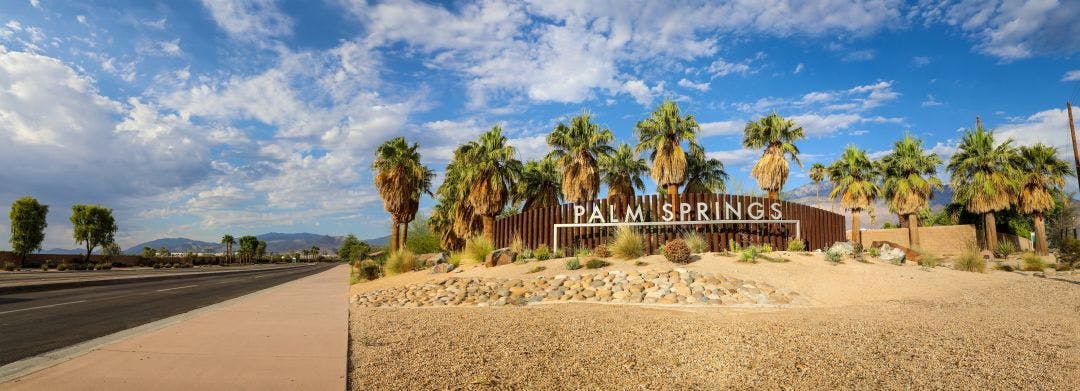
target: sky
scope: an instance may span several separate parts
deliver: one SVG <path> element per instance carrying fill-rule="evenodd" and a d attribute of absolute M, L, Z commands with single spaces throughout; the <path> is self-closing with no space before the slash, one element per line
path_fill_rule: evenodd
<path fill-rule="evenodd" d="M 72 203 L 96 203 L 112 208 L 119 224 L 118 242 L 123 248 L 160 237 L 185 237 L 216 242 L 223 233 L 308 232 L 369 238 L 387 235 L 390 223 L 374 185 L 370 167 L 375 146 L 398 135 L 419 144 L 424 163 L 441 175 L 455 147 L 500 124 L 523 160 L 540 158 L 549 150 L 543 138 L 555 125 L 587 110 L 621 142 L 634 143 L 633 126 L 667 98 L 701 122 L 700 142 L 710 156 L 721 159 L 732 176 L 731 193 L 757 192 L 748 170 L 761 152 L 740 147 L 744 124 L 774 111 L 797 122 L 809 137 L 799 143 L 803 165 L 831 162 L 851 143 L 880 158 L 904 133 L 921 137 L 927 148 L 947 159 L 977 116 L 1001 138 L 1010 137 L 1018 144 L 1049 143 L 1072 160 L 1064 102 L 1080 95 L 1080 1 L 787 1 L 680 2 L 575 0 L 449 2 L 338 0 L 285 1 L 257 0 L 152 1 L 6 0 L 0 6 L 0 205 L 30 194 L 51 207 L 44 248 L 74 248 L 69 217 Z M 806 170 L 794 167 L 787 189 L 807 183 Z M 0 219 L 0 248 L 8 248 L 8 219 Z M 422 213 L 435 202 L 424 199 Z"/>

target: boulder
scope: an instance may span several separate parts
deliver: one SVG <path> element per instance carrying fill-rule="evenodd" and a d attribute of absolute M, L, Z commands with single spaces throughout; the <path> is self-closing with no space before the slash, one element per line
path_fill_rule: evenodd
<path fill-rule="evenodd" d="M 448 273 L 456 269 L 454 265 L 449 263 L 440 263 L 433 266 L 431 270 L 432 275 L 433 274 Z"/>
<path fill-rule="evenodd" d="M 903 251 L 904 255 L 903 260 L 906 261 L 917 262 L 920 258 L 918 252 L 915 251 L 908 248 L 889 241 L 872 241 L 872 247 L 879 248 L 883 246 L 888 245 L 892 249 L 898 249 Z M 884 251 L 882 251 L 882 252 L 884 256 Z M 881 259 L 885 260 L 884 258 Z"/>
<path fill-rule="evenodd" d="M 880 251 L 879 258 L 884 261 L 888 262 L 892 262 L 903 263 L 905 259 L 906 255 L 902 249 L 890 247 L 887 243 L 880 246 Z"/>
<path fill-rule="evenodd" d="M 445 252 L 439 252 L 437 253 L 433 253 L 423 254 L 417 255 L 417 261 L 422 268 L 428 268 L 433 267 L 439 264 L 448 263 L 449 254 Z"/>
<path fill-rule="evenodd" d="M 485 258 L 484 265 L 488 267 L 499 266 L 514 263 L 517 259 L 517 254 L 508 248 L 502 248 L 489 253 Z"/>

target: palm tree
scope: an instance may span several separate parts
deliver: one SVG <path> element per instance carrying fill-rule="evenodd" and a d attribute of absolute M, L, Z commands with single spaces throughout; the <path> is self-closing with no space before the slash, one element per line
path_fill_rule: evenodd
<path fill-rule="evenodd" d="M 226 234 L 221 237 L 221 244 L 225 246 L 226 261 L 228 264 L 231 257 L 232 251 L 232 247 L 236 242 L 235 238 L 232 235 Z"/>
<path fill-rule="evenodd" d="M 536 161 L 530 161 L 525 164 L 520 179 L 515 185 L 512 202 L 516 204 L 522 202 L 522 211 L 527 211 L 536 208 L 559 206 L 561 199 L 560 189 L 561 185 L 560 176 L 557 171 L 555 161 L 547 158 Z"/>
<path fill-rule="evenodd" d="M 460 148 L 462 176 L 462 184 L 467 191 L 463 198 L 473 209 L 473 213 L 481 217 L 484 237 L 494 242 L 494 221 L 511 197 L 511 192 L 522 173 L 522 163 L 515 158 L 515 149 L 509 145 L 499 125 L 482 134 L 479 138 L 464 145 Z"/>
<path fill-rule="evenodd" d="M 726 182 L 729 177 L 721 161 L 714 158 L 707 158 L 703 155 L 690 155 L 687 166 L 687 172 L 686 183 L 684 187 L 684 193 L 721 193 L 726 192 Z"/>
<path fill-rule="evenodd" d="M 392 216 L 393 224 L 391 239 L 391 249 L 396 250 L 404 247 L 406 233 L 401 232 L 415 216 L 420 196 L 429 190 L 431 181 L 434 176 L 433 172 L 420 163 L 421 155 L 417 152 L 418 144 L 409 145 L 403 137 L 397 137 L 386 142 L 379 146 L 376 152 L 376 157 L 372 165 L 376 172 L 375 184 L 383 200 L 384 208 Z"/>
<path fill-rule="evenodd" d="M 649 117 L 637 123 L 634 129 L 640 141 L 635 148 L 635 152 L 651 151 L 649 157 L 653 160 L 650 175 L 659 186 L 668 188 L 666 192 L 673 206 L 677 203 L 678 186 L 686 180 L 687 172 L 687 157 L 682 145 L 685 140 L 692 155 L 703 155 L 704 151 L 696 142 L 696 135 L 700 131 L 700 127 L 694 116 L 689 114 L 682 116 L 676 103 L 666 99 Z"/>
<path fill-rule="evenodd" d="M 893 152 L 883 157 L 879 163 L 879 173 L 882 179 L 882 190 L 891 210 L 907 220 L 909 232 L 909 245 L 917 248 L 920 244 L 917 213 L 928 207 L 934 189 L 942 189 L 942 183 L 936 176 L 937 167 L 942 164 L 942 160 L 934 153 L 926 153 L 922 147 L 922 141 L 908 135 L 895 143 Z"/>
<path fill-rule="evenodd" d="M 579 204 L 595 199 L 599 191 L 600 183 L 598 160 L 614 151 L 609 145 L 613 138 L 613 133 L 608 129 L 601 129 L 598 125 L 591 122 L 591 115 L 587 111 L 572 119 L 569 126 L 559 123 L 547 137 L 547 142 L 553 149 L 546 157 L 552 159 L 562 172 L 562 194 L 567 201 Z"/>
<path fill-rule="evenodd" d="M 756 178 L 760 188 L 768 193 L 768 198 L 777 199 L 780 191 L 786 182 L 789 172 L 789 165 L 785 155 L 802 167 L 802 165 L 797 156 L 799 151 L 794 142 L 805 138 L 803 128 L 796 125 L 794 121 L 785 119 L 780 115 L 773 113 L 754 122 L 748 122 L 744 130 L 744 138 L 743 145 L 747 148 L 765 148 L 762 156 L 752 169 L 751 175 Z"/>
<path fill-rule="evenodd" d="M 648 172 L 649 167 L 645 160 L 632 150 L 628 144 L 623 143 L 618 146 L 613 153 L 600 159 L 600 167 L 602 175 L 602 182 L 608 186 L 608 198 L 619 197 L 628 200 L 635 198 L 635 189 L 644 190 L 644 183 L 641 176 Z"/>
<path fill-rule="evenodd" d="M 1020 161 L 1020 173 L 1019 212 L 1033 215 L 1036 237 L 1036 252 L 1041 255 L 1048 255 L 1048 245 L 1045 227 L 1044 214 L 1055 207 L 1055 200 L 1051 192 L 1062 190 L 1065 184 L 1065 177 L 1074 175 L 1070 165 L 1063 160 L 1058 158 L 1056 148 L 1040 143 L 1029 147 L 1025 146 L 1019 147 Z"/>
<path fill-rule="evenodd" d="M 828 168 L 829 177 L 834 186 L 830 194 L 831 200 L 839 197 L 841 207 L 852 211 L 852 242 L 861 246 L 861 235 L 859 223 L 859 212 L 871 208 L 879 193 L 879 189 L 875 182 L 874 166 L 865 152 L 853 146 L 848 146 L 838 160 L 831 164 Z"/>
<path fill-rule="evenodd" d="M 811 167 L 809 171 L 809 176 L 815 185 L 816 189 L 816 203 L 819 208 L 820 206 L 820 196 L 821 182 L 825 179 L 827 175 L 827 171 L 825 166 L 821 163 L 814 163 Z"/>
<path fill-rule="evenodd" d="M 985 131 L 980 122 L 974 131 L 967 131 L 956 152 L 949 160 L 947 168 L 951 173 L 950 183 L 954 190 L 953 202 L 964 205 L 969 212 L 984 215 L 984 237 L 987 248 L 994 249 L 997 245 L 996 223 L 994 213 L 1009 208 L 1014 202 L 1018 189 L 1018 182 L 1014 179 L 1019 176 L 1015 164 L 1019 158 L 1012 144 L 1012 140 L 1008 139 L 995 146 L 992 131 Z"/>

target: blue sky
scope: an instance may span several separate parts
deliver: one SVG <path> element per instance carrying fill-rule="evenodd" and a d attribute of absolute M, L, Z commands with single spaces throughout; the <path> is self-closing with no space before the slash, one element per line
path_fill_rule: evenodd
<path fill-rule="evenodd" d="M 704 148 L 727 165 L 735 192 L 755 192 L 748 168 L 761 152 L 742 150 L 740 135 L 745 122 L 775 111 L 800 123 L 810 136 L 800 145 L 804 165 L 832 161 L 846 144 L 855 144 L 878 156 L 907 131 L 924 139 L 927 147 L 947 158 L 961 133 L 980 114 L 985 124 L 1021 144 L 1050 143 L 1070 159 L 1064 101 L 1080 97 L 1080 2 L 1030 1 L 974 1 L 907 3 L 887 0 L 837 1 L 637 2 L 633 1 L 419 2 L 224 0 L 184 1 L 10 1 L 0 3 L 0 166 L 0 205 L 29 193 L 52 207 L 45 247 L 73 247 L 68 219 L 73 202 L 98 203 L 114 208 L 119 221 L 121 247 L 160 237 L 182 236 L 213 241 L 223 233 L 306 232 L 382 237 L 390 228 L 369 169 L 375 145 L 399 135 L 420 143 L 425 163 L 441 173 L 454 147 L 496 124 L 502 125 L 523 159 L 537 158 L 548 151 L 542 137 L 557 123 L 588 109 L 623 142 L 633 142 L 632 127 L 663 99 L 673 99 L 702 123 Z M 795 169 L 788 189 L 806 183 L 805 171 Z M 0 221 L 0 238 L 7 247 L 8 221 Z"/>

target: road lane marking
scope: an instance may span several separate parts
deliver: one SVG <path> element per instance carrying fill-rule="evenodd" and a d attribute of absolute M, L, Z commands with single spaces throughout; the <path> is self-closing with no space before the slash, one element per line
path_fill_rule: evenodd
<path fill-rule="evenodd" d="M 0 315 L 17 312 L 38 309 L 60 306 L 65 305 L 79 303 L 87 301 L 85 300 L 74 301 L 70 302 L 54 304 L 27 308 L 0 312 Z"/>
<path fill-rule="evenodd" d="M 156 292 L 162 292 L 174 290 L 182 289 L 199 286 L 197 285 L 190 285 L 188 286 L 177 287 L 164 289 L 156 290 Z"/>

